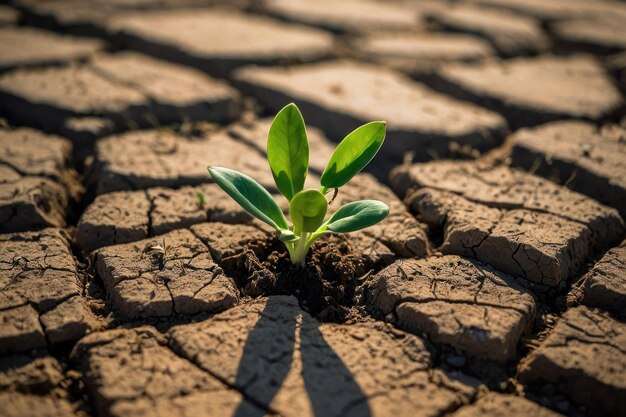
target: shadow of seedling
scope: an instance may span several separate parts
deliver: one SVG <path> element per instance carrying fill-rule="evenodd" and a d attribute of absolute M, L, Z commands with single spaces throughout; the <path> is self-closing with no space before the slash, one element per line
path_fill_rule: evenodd
<path fill-rule="evenodd" d="M 297 305 L 290 307 L 273 297 L 268 300 L 260 317 L 247 339 L 236 376 L 235 386 L 256 402 L 264 406 L 268 406 L 284 385 L 286 397 L 295 402 L 299 393 L 293 381 L 293 375 L 287 379 L 292 367 L 298 367 L 297 360 L 301 363 L 300 375 L 296 378 L 301 377 L 315 417 L 349 416 L 370 417 L 371 413 L 365 395 L 346 366 L 325 340 L 319 328 L 319 322 L 299 310 Z M 244 401 L 234 413 L 234 417 L 262 417 L 266 413 L 259 408 L 251 409 Z"/>

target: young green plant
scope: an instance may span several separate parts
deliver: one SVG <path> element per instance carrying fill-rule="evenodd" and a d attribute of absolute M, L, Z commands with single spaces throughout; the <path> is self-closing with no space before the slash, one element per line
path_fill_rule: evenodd
<path fill-rule="evenodd" d="M 328 202 L 325 196 L 330 190 L 337 190 L 344 185 L 370 162 L 382 145 L 386 134 L 386 123 L 379 121 L 370 122 L 357 128 L 345 137 L 336 148 L 320 178 L 321 188 L 303 190 L 308 171 L 309 149 L 305 123 L 298 107 L 292 103 L 284 107 L 275 117 L 269 131 L 267 145 L 267 157 L 272 174 L 278 189 L 289 202 L 289 214 L 292 224 L 288 224 L 287 219 L 268 191 L 255 180 L 244 174 L 230 169 L 213 166 L 208 167 L 209 172 L 215 182 L 246 211 L 275 229 L 278 237 L 285 244 L 293 265 L 304 265 L 307 253 L 314 241 L 328 232 L 348 233 L 374 225 L 384 219 L 390 211 L 385 203 L 374 200 L 362 200 L 349 203 L 340 208 L 326 220 Z"/>

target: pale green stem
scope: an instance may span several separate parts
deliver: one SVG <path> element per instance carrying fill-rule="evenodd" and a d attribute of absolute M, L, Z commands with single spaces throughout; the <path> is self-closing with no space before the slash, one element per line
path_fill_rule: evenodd
<path fill-rule="evenodd" d="M 307 245 L 308 233 L 303 232 L 298 241 L 296 241 L 294 246 L 293 251 L 290 251 L 290 257 L 292 264 L 304 266 L 306 257 L 310 245 Z"/>

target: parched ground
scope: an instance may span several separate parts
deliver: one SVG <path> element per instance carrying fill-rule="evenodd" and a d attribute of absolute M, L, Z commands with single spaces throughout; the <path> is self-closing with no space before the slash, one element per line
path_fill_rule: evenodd
<path fill-rule="evenodd" d="M 235 416 L 240 417 L 429 417 L 624 416 L 626 405 L 626 3 L 615 0 L 345 0 L 11 0 L 0 3 L 0 416 L 5 417 Z M 286 210 L 266 163 L 266 136 L 274 113 L 290 101 L 297 102 L 307 122 L 311 157 L 307 186 L 315 187 L 335 144 L 357 125 L 373 120 L 387 120 L 389 136 L 372 164 L 339 191 L 328 211 L 358 199 L 381 199 L 392 208 L 388 218 L 374 227 L 347 235 L 329 235 L 315 243 L 304 270 L 292 269 L 275 234 L 232 202 L 210 178 L 205 167 L 214 164 L 246 172 L 270 190 Z"/>

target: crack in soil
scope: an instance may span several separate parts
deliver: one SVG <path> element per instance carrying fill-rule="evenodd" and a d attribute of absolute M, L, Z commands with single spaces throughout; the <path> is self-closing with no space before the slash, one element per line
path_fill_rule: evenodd
<path fill-rule="evenodd" d="M 277 417 L 280 417 L 280 414 L 275 410 L 268 406 L 264 405 L 259 402 L 254 398 L 250 396 L 239 388 L 232 384 L 226 379 L 208 369 L 207 369 L 196 363 L 182 354 L 172 347 L 169 341 L 166 346 L 167 346 L 168 350 L 178 357 L 186 362 L 191 366 L 209 375 L 219 381 L 224 385 L 230 389 L 235 391 L 241 394 L 244 400 L 249 402 L 264 411 L 273 414 Z"/>

